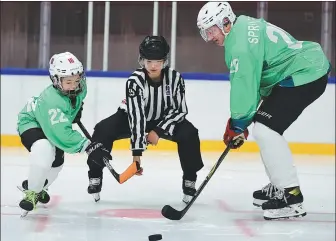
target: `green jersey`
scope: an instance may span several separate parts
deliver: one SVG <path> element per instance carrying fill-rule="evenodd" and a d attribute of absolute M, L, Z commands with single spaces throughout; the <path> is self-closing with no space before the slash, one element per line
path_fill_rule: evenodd
<path fill-rule="evenodd" d="M 87 92 L 86 85 L 83 87 L 83 91 L 76 97 L 76 103 L 74 107 L 72 106 L 70 98 L 59 93 L 60 92 L 51 85 L 38 96 L 31 98 L 18 115 L 18 131 L 20 135 L 25 131 L 32 128 L 41 128 L 47 138 L 52 144 L 67 153 L 75 153 L 84 151 L 84 147 L 88 145 L 88 139 L 84 137 L 77 131 L 72 129 L 72 123 L 81 107 L 82 102 L 86 96 Z"/>
<path fill-rule="evenodd" d="M 239 16 L 225 40 L 225 58 L 226 64 L 230 72 L 230 109 L 233 126 L 244 129 L 251 123 L 258 106 L 261 97 L 269 95 L 276 84 L 285 87 L 293 87 L 303 85 L 314 81 L 327 74 L 330 70 L 330 64 L 321 47 L 318 43 L 305 41 L 298 41 L 282 29 L 269 23 L 262 19 L 257 19 L 246 16 Z"/>

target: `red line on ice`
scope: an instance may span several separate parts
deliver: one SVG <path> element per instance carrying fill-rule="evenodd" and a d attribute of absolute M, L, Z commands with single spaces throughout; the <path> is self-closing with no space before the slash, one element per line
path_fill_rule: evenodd
<path fill-rule="evenodd" d="M 49 215 L 45 215 L 47 216 L 37 216 L 36 223 L 37 221 L 35 228 L 35 232 L 43 232 L 46 228 L 49 222 L 50 222 L 50 218 Z M 55 195 L 56 196 L 51 196 L 50 202 L 46 205 L 48 208 L 49 209 L 55 208 L 59 203 L 61 199 L 61 196 Z"/>
<path fill-rule="evenodd" d="M 233 220 L 235 221 L 236 226 L 240 228 L 241 232 L 245 234 L 245 235 L 249 237 L 253 237 L 256 236 L 256 235 L 248 225 L 246 221 L 248 221 L 250 220 L 238 219 Z"/>
<path fill-rule="evenodd" d="M 256 236 L 256 235 L 248 225 L 246 221 L 248 220 L 240 219 L 234 219 L 234 221 L 236 225 L 245 236 L 252 237 Z M 221 209 L 227 212 L 236 212 L 232 207 L 223 200 L 219 200 L 218 203 L 218 204 L 220 208 Z"/>

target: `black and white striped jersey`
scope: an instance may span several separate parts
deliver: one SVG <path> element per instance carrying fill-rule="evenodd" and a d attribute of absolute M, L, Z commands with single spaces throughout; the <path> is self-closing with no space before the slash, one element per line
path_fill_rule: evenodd
<path fill-rule="evenodd" d="M 139 154 L 146 149 L 146 122 L 151 121 L 158 121 L 157 127 L 164 133 L 172 136 L 174 131 L 175 125 L 183 120 L 188 112 L 185 96 L 185 85 L 184 80 L 179 72 L 171 68 L 165 67 L 160 82 L 153 82 L 148 76 L 144 69 L 140 68 L 133 72 L 126 83 L 126 100 L 124 104 L 124 108 L 127 112 L 131 133 L 131 149 Z"/>

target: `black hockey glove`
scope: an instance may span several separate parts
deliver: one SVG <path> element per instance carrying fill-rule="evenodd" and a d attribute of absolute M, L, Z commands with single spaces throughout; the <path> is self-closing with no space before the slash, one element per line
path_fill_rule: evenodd
<path fill-rule="evenodd" d="M 102 167 L 106 167 L 105 166 L 104 160 L 108 161 L 113 159 L 109 151 L 104 147 L 102 143 L 96 142 L 92 142 L 85 150 L 88 155 L 89 159 L 96 163 L 98 165 Z"/>
<path fill-rule="evenodd" d="M 84 102 L 82 102 L 81 106 L 77 114 L 72 123 L 78 123 L 80 120 L 82 116 L 82 114 Z"/>

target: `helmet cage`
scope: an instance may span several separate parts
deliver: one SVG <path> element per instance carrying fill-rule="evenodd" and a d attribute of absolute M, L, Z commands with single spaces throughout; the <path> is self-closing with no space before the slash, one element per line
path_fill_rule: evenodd
<path fill-rule="evenodd" d="M 141 68 L 145 68 L 145 60 L 164 60 L 163 67 L 161 68 L 163 68 L 167 67 L 169 63 L 168 56 L 165 57 L 167 58 L 161 59 L 149 59 L 141 57 L 141 55 L 139 55 L 138 58 L 138 62 L 141 67 Z"/>
<path fill-rule="evenodd" d="M 72 76 L 78 74 L 79 74 L 80 77 L 80 80 L 78 85 L 76 89 L 74 90 L 64 90 L 62 86 L 63 77 L 64 78 L 68 76 L 63 76 L 59 77 L 58 75 L 50 75 L 50 78 L 53 84 L 53 87 L 57 89 L 62 95 L 70 97 L 75 97 L 83 91 L 86 87 L 86 76 L 84 72 L 81 73 L 80 74 L 78 70 L 78 73 L 73 73 Z"/>

